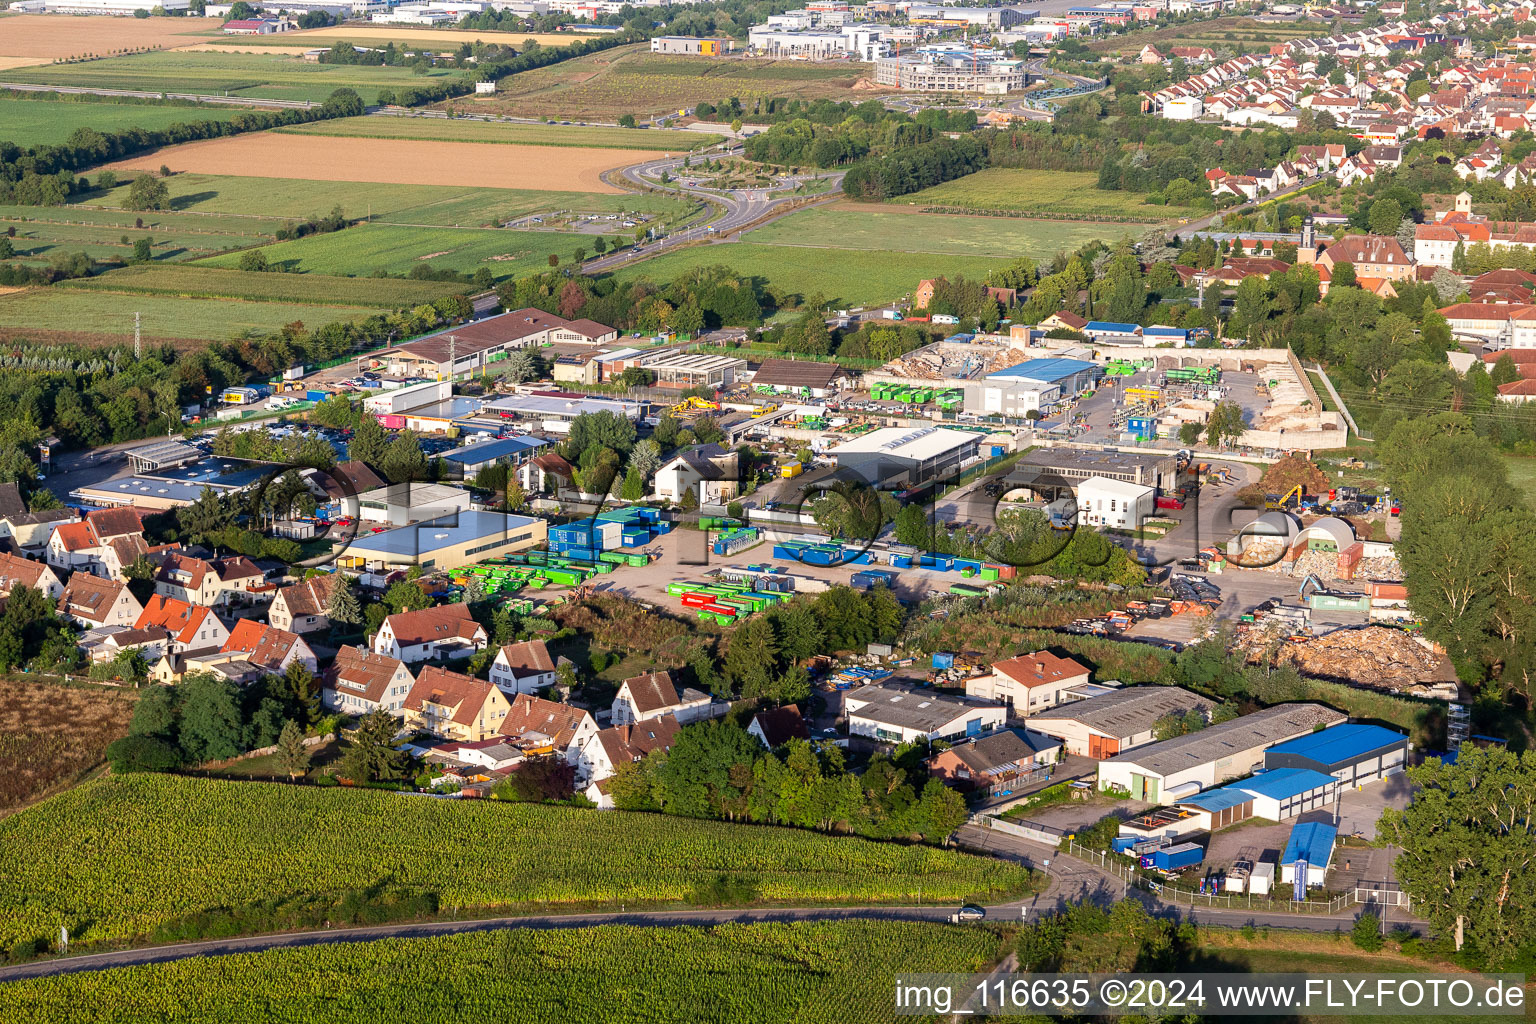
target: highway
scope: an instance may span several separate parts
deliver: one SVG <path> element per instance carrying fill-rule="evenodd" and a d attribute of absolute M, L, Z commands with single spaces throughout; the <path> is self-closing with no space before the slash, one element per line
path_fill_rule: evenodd
<path fill-rule="evenodd" d="M 0 89 L 21 91 L 95 95 L 109 97 L 152 99 L 176 99 L 223 105 L 257 107 L 306 109 L 321 105 L 316 102 L 304 100 L 291 100 L 207 94 L 123 90 L 99 88 L 0 82 Z"/>

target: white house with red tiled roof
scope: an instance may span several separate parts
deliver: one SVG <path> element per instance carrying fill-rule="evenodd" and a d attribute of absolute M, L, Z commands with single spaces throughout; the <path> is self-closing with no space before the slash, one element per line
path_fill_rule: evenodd
<path fill-rule="evenodd" d="M 489 636 L 483 626 L 474 620 L 467 606 L 463 604 L 449 604 L 387 616 L 373 641 L 372 649 L 377 653 L 397 658 L 409 664 L 440 658 L 454 659 L 467 658 L 488 645 Z"/>
<path fill-rule="evenodd" d="M 1008 703 L 1017 717 L 1024 717 L 1035 711 L 1054 706 L 1068 699 L 1066 691 L 1089 683 L 1089 669 L 1069 657 L 1061 657 L 1043 650 L 995 663 L 992 674 L 973 678 L 966 683 L 966 695 Z"/>
<path fill-rule="evenodd" d="M 50 603 L 56 601 L 64 588 L 58 577 L 46 563 L 0 552 L 0 597 L 8 596 L 15 587 L 25 586 L 40 591 Z"/>

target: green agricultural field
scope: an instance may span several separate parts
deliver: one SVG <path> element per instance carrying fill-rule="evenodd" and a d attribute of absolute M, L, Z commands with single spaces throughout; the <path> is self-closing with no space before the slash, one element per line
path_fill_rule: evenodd
<path fill-rule="evenodd" d="M 249 302 L 219 299 L 196 299 L 80 289 L 36 288 L 0 297 L 0 335 L 25 338 L 28 330 L 132 337 L 135 311 L 142 314 L 142 331 L 149 338 L 227 340 L 248 333 L 268 334 L 288 323 L 300 321 L 312 329 L 334 321 L 359 319 L 384 307 L 330 306 L 280 302 Z"/>
<path fill-rule="evenodd" d="M 735 60 L 651 54 L 641 47 L 614 49 L 515 75 L 499 83 L 496 96 L 474 99 L 472 109 L 524 117 L 549 116 L 564 120 L 614 120 L 626 113 L 637 115 L 665 115 L 704 101 L 719 105 L 736 96 L 750 114 L 758 101 L 774 97 L 811 99 L 863 99 L 867 94 L 853 92 L 853 84 L 868 73 L 860 66 L 793 61 Z"/>
<path fill-rule="evenodd" d="M 1048 258 L 1061 250 L 1073 251 L 1092 239 L 1111 240 L 1111 226 L 1101 223 L 926 214 L 901 210 L 889 212 L 878 206 L 818 207 L 796 213 L 747 233 L 750 242 L 776 245 L 1014 258 L 1021 256 Z M 1125 225 L 1125 232 L 1137 238 L 1145 229 L 1141 225 Z"/>
<path fill-rule="evenodd" d="M 221 94 L 280 99 L 322 101 L 338 88 L 352 88 L 370 104 L 381 89 L 402 89 L 430 82 L 463 78 L 466 72 L 453 69 L 434 69 L 423 75 L 414 74 L 412 68 L 319 64 L 296 56 L 192 51 L 163 51 L 77 63 L 18 68 L 5 71 L 7 81 L 131 90 Z"/>
<path fill-rule="evenodd" d="M 130 938 L 210 909 L 302 896 L 334 898 L 375 885 L 435 894 L 442 911 L 554 912 L 622 903 L 629 907 L 684 904 L 714 890 L 722 876 L 763 903 L 858 905 L 915 901 L 919 892 L 931 903 L 1014 898 L 1033 886 L 1027 868 L 948 849 L 890 844 L 804 831 L 654 815 L 472 800 L 436 800 L 377 790 L 329 789 L 142 774 L 109 777 L 88 783 L 0 821 L 0 949 L 68 927 L 77 942 Z M 54 854 L 69 850 L 67 870 Z"/>
<path fill-rule="evenodd" d="M 1166 208 L 1145 205 L 1140 194 L 1120 191 L 1102 191 L 1096 188 L 1097 175 L 1087 172 L 1068 172 L 1005 168 L 989 168 L 891 201 L 909 205 L 991 211 L 1016 211 L 1042 217 L 1086 218 L 1100 220 L 1132 220 L 1159 221 L 1171 219 Z"/>
<path fill-rule="evenodd" d="M 470 118 L 427 118 L 382 115 L 339 119 L 277 129 L 286 133 L 330 136 L 573 147 L 594 147 L 678 152 L 702 148 L 721 141 L 722 136 L 693 131 L 586 126 L 570 126 L 482 121 Z"/>
<path fill-rule="evenodd" d="M 298 274 L 246 272 L 205 266 L 151 264 L 127 267 L 95 277 L 61 282 L 54 287 L 89 291 L 206 298 L 221 298 L 333 306 L 388 307 L 414 306 L 464 291 L 466 286 L 450 282 L 408 281 Z"/>
<path fill-rule="evenodd" d="M 276 223 L 326 213 L 339 204 L 347 217 L 420 225 L 486 227 L 545 211 L 568 210 L 601 213 L 638 212 L 672 216 L 688 208 L 685 202 L 668 196 L 545 191 L 418 185 L 378 184 L 184 173 L 166 180 L 174 209 L 197 215 L 220 214 L 260 219 L 259 228 L 269 234 Z M 127 184 L 86 200 L 93 206 L 122 209 L 127 201 Z M 141 214 L 148 223 L 164 214 Z"/>
<path fill-rule="evenodd" d="M 499 279 L 548 270 L 548 257 L 553 254 L 568 263 L 579 246 L 593 252 L 593 238 L 588 235 L 496 229 L 443 229 L 382 224 L 362 224 L 343 231 L 270 245 L 262 249 L 270 265 L 297 274 L 315 273 L 342 276 L 367 276 L 379 272 L 402 275 L 422 266 L 471 274 L 483 266 Z M 228 254 L 203 261 L 205 266 L 237 267 L 240 254 Z"/>
<path fill-rule="evenodd" d="M 73 131 L 83 127 L 106 133 L 134 128 L 159 129 L 175 124 L 229 119 L 242 112 L 241 108 L 202 106 L 164 106 L 141 104 L 53 101 L 0 97 L 0 139 L 24 148 L 42 144 L 63 144 Z"/>
<path fill-rule="evenodd" d="M 848 1024 L 892 1020 L 892 978 L 911 970 L 973 974 L 1002 956 L 1002 938 L 987 929 L 933 923 L 861 922 L 729 924 L 712 927 L 647 928 L 616 926 L 550 931 L 524 930 L 319 946 L 168 963 L 8 983 L 0 989 L 0 1017 L 60 1024 L 136 1024 L 173 1018 L 182 1024 L 264 1024 L 268 1021 L 373 1024 L 381 1020 L 509 1020 L 545 1024 L 584 1020 L 618 1024 L 664 1022 Z"/>
<path fill-rule="evenodd" d="M 663 282 L 700 266 L 726 265 L 743 275 L 762 278 L 766 286 L 783 296 L 808 297 L 819 294 L 838 307 L 876 305 L 911 293 L 921 279 L 942 276 L 982 279 L 989 270 L 1006 262 L 996 258 L 962 255 L 942 255 L 760 244 L 745 242 L 690 247 L 655 257 L 616 272 L 623 279 L 642 277 Z"/>

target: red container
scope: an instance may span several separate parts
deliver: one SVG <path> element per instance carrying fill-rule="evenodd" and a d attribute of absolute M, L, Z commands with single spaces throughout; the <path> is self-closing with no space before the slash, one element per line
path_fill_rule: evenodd
<path fill-rule="evenodd" d="M 736 617 L 738 609 L 727 606 L 712 604 L 703 605 L 703 610 L 730 617 Z"/>
<path fill-rule="evenodd" d="M 1161 509 L 1182 510 L 1185 506 L 1183 501 L 1175 497 L 1168 496 L 1155 498 L 1155 507 Z"/>
<path fill-rule="evenodd" d="M 712 595 L 696 593 L 684 593 L 681 599 L 684 606 L 689 607 L 702 608 L 707 607 L 713 604 L 714 599 Z"/>

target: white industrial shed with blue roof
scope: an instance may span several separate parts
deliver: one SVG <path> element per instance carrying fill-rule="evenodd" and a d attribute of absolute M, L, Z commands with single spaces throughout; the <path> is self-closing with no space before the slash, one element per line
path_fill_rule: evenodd
<path fill-rule="evenodd" d="M 1265 752 L 1265 767 L 1269 769 L 1308 769 L 1328 775 L 1345 786 L 1358 787 L 1404 771 L 1409 739 L 1401 733 L 1376 725 L 1349 723 L 1335 726 L 1278 744 Z"/>
<path fill-rule="evenodd" d="M 1280 861 L 1282 882 L 1296 884 L 1298 864 L 1305 863 L 1306 874 L 1303 884 L 1309 887 L 1323 885 L 1331 862 L 1337 837 L 1337 827 L 1321 822 L 1301 822 L 1293 828 Z"/>
<path fill-rule="evenodd" d="M 1178 808 L 1194 816 L 1188 823 L 1196 829 L 1216 830 L 1253 817 L 1277 822 L 1292 819 L 1310 811 L 1324 809 L 1338 798 L 1340 786 L 1338 780 L 1327 774 L 1305 768 L 1286 768 L 1265 772 L 1181 799 L 1177 803 Z"/>
<path fill-rule="evenodd" d="M 519 435 L 510 437 L 493 439 L 465 446 L 443 454 L 441 458 L 450 478 L 465 479 L 475 476 L 480 470 L 495 464 L 520 465 L 539 454 L 541 449 L 549 446 L 550 442 L 537 437 Z"/>
<path fill-rule="evenodd" d="M 1041 385 L 1058 387 L 1064 396 L 1070 396 L 1092 389 L 1103 372 L 1102 368 L 1090 361 L 1066 358 L 1036 358 L 988 374 L 985 379 L 995 381 L 1025 381 Z"/>

